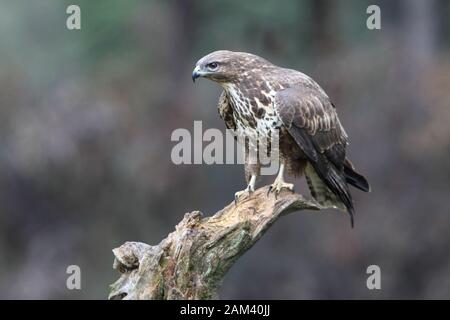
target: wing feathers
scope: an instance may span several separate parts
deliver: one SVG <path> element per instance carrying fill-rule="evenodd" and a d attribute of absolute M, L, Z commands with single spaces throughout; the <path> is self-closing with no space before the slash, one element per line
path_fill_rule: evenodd
<path fill-rule="evenodd" d="M 276 111 L 290 134 L 305 154 L 319 177 L 346 208 L 351 218 L 351 222 L 353 227 L 353 214 L 354 212 L 352 198 L 348 188 L 344 172 L 345 150 L 348 143 L 346 134 L 339 120 L 334 106 L 324 92 L 310 87 L 297 86 L 285 89 L 277 93 L 274 105 Z"/>
<path fill-rule="evenodd" d="M 347 144 L 347 136 L 339 120 L 334 107 L 326 95 L 316 90 L 299 86 L 285 89 L 277 93 L 275 100 L 275 108 L 283 123 L 292 135 L 294 134 L 303 140 L 308 139 L 311 143 L 305 146 L 300 146 L 309 148 L 305 152 L 311 155 L 315 152 L 325 153 L 327 150 L 329 155 L 336 160 L 336 165 L 342 166 L 345 158 L 345 148 Z M 295 128 L 300 129 L 301 133 L 293 133 Z M 313 146 L 315 150 L 308 150 Z M 336 152 L 336 156 L 331 154 Z"/>

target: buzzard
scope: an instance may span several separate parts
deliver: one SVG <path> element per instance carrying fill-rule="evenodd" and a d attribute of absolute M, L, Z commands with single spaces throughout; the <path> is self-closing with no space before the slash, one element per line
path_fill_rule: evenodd
<path fill-rule="evenodd" d="M 367 193 L 370 188 L 366 178 L 357 172 L 346 156 L 346 147 L 348 143 L 348 137 L 338 118 L 335 106 L 321 87 L 310 77 L 298 71 L 277 66 L 254 54 L 221 50 L 210 53 L 198 61 L 192 74 L 193 81 L 199 77 L 207 78 L 219 84 L 224 89 L 219 99 L 218 110 L 228 129 L 232 129 L 237 137 L 267 139 L 277 130 L 279 137 L 279 147 L 280 165 L 278 175 L 268 191 L 277 194 L 284 188 L 293 191 L 293 184 L 284 182 L 284 171 L 296 175 L 305 175 L 312 196 L 321 206 L 340 209 L 349 213 L 353 227 L 354 208 L 349 188 L 349 184 Z M 258 159 L 248 159 L 249 149 L 258 147 L 250 144 L 246 148 L 245 174 L 248 187 L 244 190 L 236 193 L 236 200 L 254 191 L 256 179 L 260 173 L 261 165 Z"/>

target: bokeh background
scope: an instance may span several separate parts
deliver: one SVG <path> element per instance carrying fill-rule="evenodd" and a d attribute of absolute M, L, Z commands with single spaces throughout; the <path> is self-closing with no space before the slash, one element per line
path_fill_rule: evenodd
<path fill-rule="evenodd" d="M 220 292 L 222 298 L 277 299 L 450 298 L 450 2 L 433 0 L 362 1 L 305 0 L 301 1 L 245 1 L 193 0 L 159 1 L 129 0 L 63 1 L 51 0 L 29 1 L 0 1 L 0 298 L 81 299 L 105 299 L 118 274 L 112 268 L 112 249 L 131 239 L 157 245 L 189 211 L 200 210 L 209 216 L 232 200 L 234 192 L 245 187 L 241 165 L 174 165 L 171 161 L 171 132 L 178 128 L 192 129 L 194 120 L 203 120 L 203 128 L 226 128 L 217 115 L 216 104 L 220 89 L 208 80 L 192 84 L 190 76 L 196 60 L 217 48 L 257 53 L 279 65 L 301 70 L 318 81 L 334 101 L 351 141 L 348 154 L 358 169 L 367 175 L 374 191 L 367 195 L 354 190 L 357 213 L 355 229 L 350 230 L 348 217 L 333 210 L 292 214 L 280 220 L 230 271 Z M 82 31 L 66 30 L 66 8 L 70 3 L 81 6 Z M 74 264 L 82 267 L 82 290 L 66 290 L 66 266 Z M 372 3 L 381 7 L 382 30 L 366 29 L 366 8 Z M 373 263 L 382 267 L 382 290 L 368 290 L 366 268 Z M 296 181 L 298 192 L 309 193 L 303 181 Z M 260 180 L 260 185 L 271 183 L 271 177 Z"/>

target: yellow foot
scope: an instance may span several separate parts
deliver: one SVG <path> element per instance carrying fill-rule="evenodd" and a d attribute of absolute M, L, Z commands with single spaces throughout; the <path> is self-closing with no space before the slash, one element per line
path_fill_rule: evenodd
<path fill-rule="evenodd" d="M 251 194 L 254 190 L 254 189 L 251 185 L 247 185 L 249 186 L 245 189 L 241 191 L 236 192 L 235 195 L 235 203 L 236 205 L 238 201 L 247 197 L 251 195 Z"/>
<path fill-rule="evenodd" d="M 273 184 L 269 187 L 268 194 L 271 192 L 274 192 L 276 198 L 283 188 L 287 189 L 293 192 L 294 190 L 294 185 L 290 183 L 287 183 L 282 180 L 280 180 L 276 179 Z"/>

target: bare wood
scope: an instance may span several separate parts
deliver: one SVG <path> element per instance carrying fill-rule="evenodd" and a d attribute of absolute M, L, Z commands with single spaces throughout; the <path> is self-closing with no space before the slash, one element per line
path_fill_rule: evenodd
<path fill-rule="evenodd" d="M 276 198 L 273 193 L 268 195 L 268 186 L 255 191 L 250 197 L 240 200 L 237 204 L 233 202 L 212 216 L 203 218 L 199 211 L 187 213 L 172 233 L 158 245 L 152 246 L 137 242 L 128 242 L 113 250 L 115 259 L 113 267 L 121 273 L 121 277 L 111 287 L 109 299 L 213 299 L 218 298 L 217 291 L 226 273 L 242 254 L 252 247 L 267 230 L 280 216 L 299 210 L 308 209 L 319 210 L 320 206 L 314 201 L 289 191 L 284 191 Z"/>

